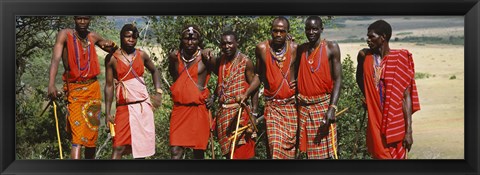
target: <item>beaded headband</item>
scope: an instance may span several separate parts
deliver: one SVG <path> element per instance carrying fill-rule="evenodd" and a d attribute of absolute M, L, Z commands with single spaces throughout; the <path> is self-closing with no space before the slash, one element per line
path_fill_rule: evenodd
<path fill-rule="evenodd" d="M 192 36 L 195 32 L 196 33 L 200 36 L 201 36 L 200 32 L 192 27 L 188 27 L 188 28 L 184 30 L 181 32 L 182 34 L 186 32 L 188 32 L 188 34 L 192 34 Z"/>

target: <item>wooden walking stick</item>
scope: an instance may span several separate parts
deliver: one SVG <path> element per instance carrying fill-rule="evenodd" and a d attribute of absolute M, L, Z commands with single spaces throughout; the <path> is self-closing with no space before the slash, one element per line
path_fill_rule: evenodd
<path fill-rule="evenodd" d="M 255 120 L 255 124 L 250 123 L 247 125 L 242 127 L 237 130 L 236 129 L 237 133 L 236 135 L 240 135 L 246 130 L 251 127 L 253 126 L 251 125 L 255 125 L 259 123 L 263 120 L 264 120 L 264 116 L 262 115 Z M 232 136 L 230 136 L 228 140 L 229 140 L 229 141 L 233 139 L 235 135 L 235 131 L 232 131 Z"/>
<path fill-rule="evenodd" d="M 213 132 L 212 126 L 213 126 L 212 114 L 211 110 L 209 110 L 209 114 L 210 128 L 210 142 L 212 157 L 212 159 L 215 159 L 214 145 Z"/>
<path fill-rule="evenodd" d="M 334 152 L 334 159 L 338 159 L 336 145 L 335 146 L 336 141 L 334 133 L 334 130 L 333 125 L 330 125 L 330 133 L 332 138 L 331 139 L 332 145 Z M 342 114 L 349 109 L 348 107 L 344 109 L 339 112 L 338 111 L 335 115 L 336 117 Z"/>
<path fill-rule="evenodd" d="M 58 141 L 60 155 L 60 159 L 63 159 L 62 147 L 61 142 L 59 128 L 58 124 L 57 109 L 56 111 L 57 106 L 55 101 L 53 101 L 54 113 L 56 124 L 56 129 Z"/>
<path fill-rule="evenodd" d="M 237 120 L 235 133 L 231 148 L 231 152 L 230 159 L 233 159 L 234 150 L 235 148 L 235 144 L 237 137 L 238 130 L 240 122 L 240 118 L 242 113 L 242 107 L 240 107 L 239 110 Z"/>

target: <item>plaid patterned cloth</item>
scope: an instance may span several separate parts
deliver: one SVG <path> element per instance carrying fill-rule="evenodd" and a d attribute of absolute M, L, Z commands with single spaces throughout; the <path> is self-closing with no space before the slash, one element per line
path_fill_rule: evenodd
<path fill-rule="evenodd" d="M 230 64 L 226 63 L 226 59 L 222 59 L 221 64 L 219 68 L 218 84 L 220 85 L 220 90 L 219 99 L 220 103 L 226 104 L 230 104 L 235 103 L 235 97 L 243 93 L 248 89 L 249 85 L 246 81 L 245 73 L 246 65 L 246 59 L 240 58 L 236 59 L 243 59 L 228 71 L 224 70 L 231 66 Z"/>
<path fill-rule="evenodd" d="M 273 159 L 294 159 L 296 150 L 295 149 L 296 140 L 297 124 L 297 111 L 295 105 L 294 100 L 288 100 L 284 102 L 267 101 L 264 114 L 266 120 L 268 140 L 271 154 Z"/>
<path fill-rule="evenodd" d="M 332 134 L 330 128 L 322 123 L 325 115 L 328 110 L 330 99 L 330 94 L 326 94 L 317 96 L 304 96 L 299 93 L 298 98 L 301 104 L 299 108 L 300 130 L 300 145 L 301 151 L 306 151 L 307 153 L 308 159 L 323 159 L 331 157 L 334 157 L 334 152 L 332 144 Z M 336 124 L 332 124 L 334 129 L 333 130 L 333 135 L 335 138 L 335 146 L 338 147 L 337 138 L 337 129 Z"/>
<path fill-rule="evenodd" d="M 221 64 L 219 70 L 219 75 L 218 84 L 220 84 L 220 90 L 219 99 L 221 106 L 224 104 L 235 104 L 235 97 L 243 93 L 248 89 L 249 85 L 246 81 L 245 73 L 246 65 L 246 59 L 240 58 L 236 58 L 242 60 L 228 71 L 223 71 L 232 65 L 226 63 L 226 59 L 222 59 Z M 230 148 L 233 140 L 228 140 L 232 135 L 231 133 L 235 131 L 239 109 L 240 109 L 240 105 L 228 108 L 222 106 L 217 114 L 217 130 L 219 142 L 221 146 L 221 150 L 223 155 L 230 155 Z M 243 134 L 238 136 L 236 146 L 235 152 L 237 152 L 238 148 L 247 143 L 247 141 L 253 141 L 253 137 L 255 137 L 255 133 L 247 135 L 245 131 Z M 242 115 L 240 118 L 240 127 L 248 125 L 249 121 L 248 118 L 249 116 L 245 109 L 242 109 Z M 254 150 L 253 148 L 247 150 Z"/>
<path fill-rule="evenodd" d="M 231 145 L 233 140 L 227 140 L 234 134 L 230 134 L 235 131 L 236 127 L 237 119 L 240 106 L 232 108 L 221 108 L 217 116 L 217 129 L 219 142 L 221 146 L 221 150 L 223 155 L 230 154 Z M 256 134 L 248 134 L 244 132 L 237 137 L 237 144 L 236 151 L 238 147 L 247 143 L 247 141 L 252 141 Z M 242 109 L 242 114 L 240 118 L 240 127 L 248 125 L 249 122 L 248 117 L 246 110 Z"/>

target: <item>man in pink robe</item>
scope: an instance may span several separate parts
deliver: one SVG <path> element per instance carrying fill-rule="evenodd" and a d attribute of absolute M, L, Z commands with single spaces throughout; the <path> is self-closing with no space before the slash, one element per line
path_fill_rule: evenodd
<path fill-rule="evenodd" d="M 147 53 L 135 48 L 136 43 L 139 35 L 137 28 L 131 24 L 127 24 L 122 29 L 120 33 L 121 39 L 121 48 L 112 54 L 107 55 L 106 60 L 106 83 L 105 87 L 106 105 L 106 124 L 114 123 L 116 136 L 113 139 L 113 152 L 112 159 L 120 159 L 123 155 L 131 152 L 134 158 L 143 158 L 154 155 L 155 151 L 155 132 L 154 117 L 152 107 L 158 107 L 161 103 L 161 97 L 162 93 L 159 73 Z M 153 76 L 153 82 L 156 89 L 156 94 L 150 99 L 143 76 L 145 66 Z M 113 99 L 113 94 L 115 88 L 117 109 L 114 120 L 110 112 Z M 117 80 L 114 87 L 113 79 Z"/>

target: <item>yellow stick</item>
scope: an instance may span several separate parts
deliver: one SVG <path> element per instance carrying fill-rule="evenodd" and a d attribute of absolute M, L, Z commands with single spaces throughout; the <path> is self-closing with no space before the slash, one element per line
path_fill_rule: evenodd
<path fill-rule="evenodd" d="M 242 108 L 240 108 L 239 111 L 238 115 L 237 120 L 236 128 L 233 143 L 232 141 L 231 152 L 230 159 L 233 159 L 234 150 L 235 148 L 235 144 L 237 137 L 238 130 L 240 121 L 241 114 L 242 112 Z"/>
<path fill-rule="evenodd" d="M 56 103 L 57 102 L 53 101 L 54 110 L 54 114 L 56 123 L 56 129 L 58 141 L 60 155 L 60 159 L 63 159 L 62 147 L 60 137 L 58 122 L 57 112 L 56 107 L 57 109 Z"/>
<path fill-rule="evenodd" d="M 330 125 L 330 133 L 332 138 L 331 139 L 332 145 L 334 152 L 334 157 L 335 155 L 334 159 L 338 159 L 336 146 L 335 142 L 336 144 L 336 140 L 335 138 L 333 125 Z M 350 108 L 346 108 L 342 110 L 341 111 L 336 113 L 335 116 L 338 116 L 342 114 Z"/>
<path fill-rule="evenodd" d="M 334 136 L 335 136 L 334 134 L 334 130 L 333 125 L 330 125 L 330 129 L 331 137 L 333 138 L 331 138 L 333 150 L 334 150 L 334 155 L 335 157 L 333 158 L 338 159 L 337 153 L 336 146 L 335 144 L 336 140 Z"/>
<path fill-rule="evenodd" d="M 110 122 L 108 122 L 110 130 L 111 137 L 115 137 L 115 129 L 114 124 L 113 124 Z"/>

